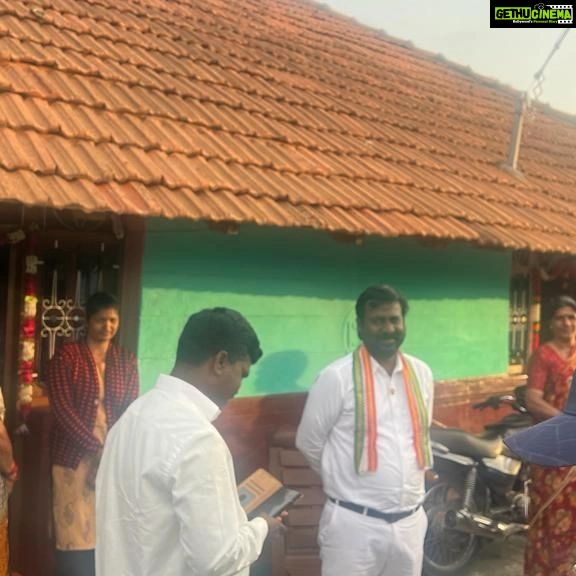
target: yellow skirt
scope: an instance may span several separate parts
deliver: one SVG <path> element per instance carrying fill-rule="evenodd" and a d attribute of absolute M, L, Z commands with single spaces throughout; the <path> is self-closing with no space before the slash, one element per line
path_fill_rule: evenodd
<path fill-rule="evenodd" d="M 6 517 L 0 521 L 0 576 L 9 576 L 9 554 L 8 531 L 8 518 Z"/>
<path fill-rule="evenodd" d="M 76 470 L 55 465 L 52 468 L 53 490 L 53 508 L 56 548 L 63 551 L 80 550 L 89 550 L 95 548 L 95 492 L 87 483 L 91 463 L 88 457 L 84 457 Z"/>

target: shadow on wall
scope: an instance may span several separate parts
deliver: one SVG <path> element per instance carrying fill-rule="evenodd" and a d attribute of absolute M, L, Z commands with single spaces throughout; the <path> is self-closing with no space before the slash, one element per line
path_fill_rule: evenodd
<path fill-rule="evenodd" d="M 300 378 L 305 371 L 308 364 L 307 354 L 300 350 L 286 350 L 265 355 L 255 366 L 256 372 L 256 378 L 253 385 L 255 395 L 262 395 L 275 394 L 298 389 L 298 382 Z"/>
<path fill-rule="evenodd" d="M 411 299 L 478 298 L 499 298 L 508 291 L 510 255 L 504 252 L 481 249 L 454 243 L 447 246 L 432 248 L 411 238 L 367 238 L 361 246 L 338 241 L 324 232 L 296 229 L 273 229 L 243 226 L 239 235 L 227 235 L 205 229 L 192 229 L 190 223 L 174 221 L 156 221 L 149 224 L 143 270 L 143 286 L 147 291 L 163 290 L 197 294 L 227 294 L 278 297 L 282 296 L 355 300 L 360 292 L 373 283 L 384 282 L 397 286 Z"/>

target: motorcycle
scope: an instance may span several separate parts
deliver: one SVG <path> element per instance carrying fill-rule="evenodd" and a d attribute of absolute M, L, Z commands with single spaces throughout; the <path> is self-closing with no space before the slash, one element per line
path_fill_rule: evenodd
<path fill-rule="evenodd" d="M 524 403 L 525 386 L 518 386 L 512 395 L 494 396 L 473 406 L 474 409 L 499 408 L 504 405 L 511 406 L 515 410 L 496 423 L 485 426 L 483 434 L 473 435 L 458 429 L 431 427 L 431 437 L 434 465 L 427 482 L 427 491 L 423 506 L 428 518 L 428 528 L 424 545 L 424 575 L 429 576 L 461 575 L 463 569 L 473 557 L 482 541 L 507 538 L 527 531 L 529 497 L 526 465 L 507 449 L 502 440 L 508 435 L 530 426 L 532 422 Z"/>

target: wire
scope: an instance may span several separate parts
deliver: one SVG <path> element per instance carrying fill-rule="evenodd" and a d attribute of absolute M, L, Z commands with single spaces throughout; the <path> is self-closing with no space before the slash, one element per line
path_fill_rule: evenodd
<path fill-rule="evenodd" d="M 538 101 L 543 92 L 543 85 L 545 78 L 544 73 L 546 68 L 554 55 L 559 49 L 570 30 L 568 27 L 567 29 L 562 32 L 542 66 L 534 75 L 534 80 L 528 92 L 532 91 L 535 100 Z"/>

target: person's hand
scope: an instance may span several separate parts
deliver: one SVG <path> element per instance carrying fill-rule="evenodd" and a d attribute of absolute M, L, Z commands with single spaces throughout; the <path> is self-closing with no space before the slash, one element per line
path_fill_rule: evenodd
<path fill-rule="evenodd" d="M 16 463 L 13 460 L 11 467 L 7 473 L 2 473 L 1 475 L 4 479 L 7 493 L 9 497 L 13 489 L 15 483 L 19 477 L 19 469 Z"/>
<path fill-rule="evenodd" d="M 286 518 L 288 514 L 285 510 L 277 517 L 272 517 L 268 515 L 264 514 L 261 517 L 267 522 L 268 526 L 268 532 L 269 536 L 273 538 L 281 536 L 286 531 L 286 527 L 283 522 L 284 518 Z"/>

